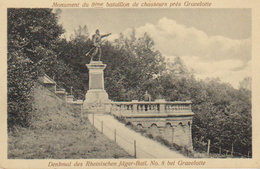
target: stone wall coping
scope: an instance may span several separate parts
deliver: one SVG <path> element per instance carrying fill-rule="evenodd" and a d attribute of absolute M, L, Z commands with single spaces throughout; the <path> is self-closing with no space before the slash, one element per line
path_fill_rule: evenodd
<path fill-rule="evenodd" d="M 83 100 L 78 100 L 74 101 L 67 101 L 67 103 L 71 104 L 75 104 L 82 105 L 83 104 Z"/>
<path fill-rule="evenodd" d="M 54 92 L 57 94 L 62 94 L 66 95 L 68 93 L 62 90 L 58 90 Z"/>
<path fill-rule="evenodd" d="M 74 103 L 81 104 L 83 104 L 83 100 L 78 100 L 74 101 Z"/>
<path fill-rule="evenodd" d="M 187 112 L 183 113 L 185 112 L 171 113 L 146 113 L 148 112 L 144 113 L 137 112 L 135 113 L 125 113 L 127 114 L 121 113 L 120 116 L 127 117 L 134 117 L 132 118 L 137 117 L 137 118 L 141 117 L 170 117 L 185 116 L 192 116 L 195 114 L 192 112 Z"/>
<path fill-rule="evenodd" d="M 49 84 L 56 85 L 56 82 L 47 75 L 45 74 L 38 79 L 43 82 L 45 84 Z"/>
<path fill-rule="evenodd" d="M 65 93 L 65 89 L 63 88 L 57 88 L 56 91 L 64 91 Z"/>

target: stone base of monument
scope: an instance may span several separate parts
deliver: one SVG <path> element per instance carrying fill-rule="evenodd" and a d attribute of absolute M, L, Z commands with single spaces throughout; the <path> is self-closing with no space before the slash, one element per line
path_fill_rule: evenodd
<path fill-rule="evenodd" d="M 83 104 L 83 110 L 90 113 L 92 112 L 99 113 L 104 113 L 109 111 L 109 104 L 111 101 L 109 100 L 107 92 L 105 90 L 99 89 L 101 90 L 88 90 L 85 96 L 85 100 Z"/>
<path fill-rule="evenodd" d="M 109 110 L 107 110 L 110 102 L 107 92 L 105 91 L 104 82 L 104 69 L 106 68 L 106 64 L 103 64 L 102 61 L 91 61 L 90 63 L 86 65 L 89 71 L 89 89 L 86 94 L 85 96 L 85 100 L 83 104 L 83 109 L 85 112 L 92 113 L 102 113 L 109 112 Z"/>

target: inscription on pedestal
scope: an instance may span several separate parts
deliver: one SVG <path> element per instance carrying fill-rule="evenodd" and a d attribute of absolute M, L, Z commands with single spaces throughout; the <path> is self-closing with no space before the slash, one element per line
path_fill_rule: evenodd
<path fill-rule="evenodd" d="M 103 85 L 102 84 L 103 80 L 102 73 L 93 73 L 91 74 L 90 89 L 103 89 Z"/>

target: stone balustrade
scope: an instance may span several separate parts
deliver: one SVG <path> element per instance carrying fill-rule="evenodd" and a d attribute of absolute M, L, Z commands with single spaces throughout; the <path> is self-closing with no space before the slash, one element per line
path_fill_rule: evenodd
<path fill-rule="evenodd" d="M 194 114 L 191 109 L 192 101 L 167 101 L 163 99 L 159 99 L 151 102 L 133 100 L 132 102 L 112 102 L 107 104 L 110 105 L 110 113 L 118 117 L 123 117 L 126 123 L 137 127 L 145 130 L 154 137 L 159 136 L 166 140 L 170 143 L 174 143 L 178 145 L 187 147 L 189 150 L 193 150 L 192 142 L 192 138 L 191 131 L 192 121 Z"/>
<path fill-rule="evenodd" d="M 155 113 L 153 114 L 160 113 L 167 113 L 165 114 L 172 113 L 180 113 L 191 112 L 191 101 L 166 101 L 163 99 L 160 99 L 150 102 L 133 100 L 132 102 L 111 102 L 111 113 L 121 113 L 125 114 L 134 113 Z"/>

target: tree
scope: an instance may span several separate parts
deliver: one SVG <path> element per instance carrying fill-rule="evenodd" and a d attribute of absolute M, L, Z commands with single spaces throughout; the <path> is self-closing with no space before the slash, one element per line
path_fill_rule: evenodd
<path fill-rule="evenodd" d="M 168 59 L 167 66 L 167 73 L 169 73 L 175 76 L 182 77 L 189 76 L 191 73 L 183 62 L 181 58 L 178 56 L 176 57 L 175 57 L 173 62 L 172 62 L 169 60 Z"/>
<path fill-rule="evenodd" d="M 13 52 L 20 51 L 24 53 L 24 57 L 28 57 L 34 62 L 38 61 L 44 57 L 42 54 L 44 50 L 52 50 L 54 47 L 59 37 L 63 32 L 62 27 L 58 23 L 58 18 L 56 14 L 52 12 L 52 9 L 8 9 L 8 53 Z"/>
<path fill-rule="evenodd" d="M 142 99 L 145 91 L 147 90 L 151 93 L 155 93 L 150 90 L 153 90 L 152 86 L 156 81 L 156 76 L 159 76 L 165 68 L 165 64 L 164 59 L 161 54 L 158 50 L 154 49 L 154 43 L 148 34 L 144 34 L 140 37 L 136 37 L 134 28 L 130 37 L 124 37 L 122 33 L 119 38 L 115 40 L 112 47 L 110 46 L 110 50 L 116 50 L 117 52 L 110 55 L 111 51 L 106 51 L 106 47 L 104 47 L 104 52 L 106 57 L 104 58 L 107 63 L 111 63 L 111 70 L 109 70 L 109 64 L 108 64 L 107 73 L 116 71 L 119 77 L 124 78 L 119 82 L 123 82 L 122 85 L 125 90 L 124 96 L 122 98 L 129 100 L 134 99 Z M 107 86 L 114 85 L 108 81 L 109 84 Z M 116 67 L 116 69 L 113 68 Z"/>
<path fill-rule="evenodd" d="M 64 39 L 60 39 L 57 44 L 55 51 L 57 53 L 59 62 L 63 62 L 64 65 L 67 65 L 67 70 L 68 68 L 69 72 L 64 70 L 67 74 L 68 75 L 64 76 L 61 75 L 65 73 L 60 72 L 59 74 L 57 71 L 57 79 L 61 86 L 62 86 L 67 89 L 68 89 L 73 86 L 73 94 L 76 98 L 80 99 L 84 99 L 85 94 L 88 88 L 87 89 L 88 79 L 88 71 L 86 65 L 90 61 L 90 57 L 87 57 L 86 54 L 92 47 L 92 43 L 89 37 L 89 34 L 86 26 L 83 27 L 79 26 L 74 32 L 71 36 L 70 40 Z M 74 81 L 73 81 L 68 78 L 75 79 Z M 77 83 L 74 82 L 77 81 Z"/>
<path fill-rule="evenodd" d="M 250 90 L 251 92 L 252 78 L 250 77 L 246 77 L 241 81 L 239 83 L 239 88 L 242 89 Z"/>
<path fill-rule="evenodd" d="M 206 142 L 209 138 L 211 141 L 212 152 L 217 153 L 220 147 L 223 149 L 231 151 L 232 143 L 234 146 L 234 151 L 246 155 L 248 151 L 251 151 L 252 138 L 251 123 L 251 95 L 248 91 L 244 90 L 240 90 L 234 89 L 231 85 L 222 83 L 214 78 L 210 80 L 200 82 L 198 90 L 200 90 L 199 95 L 192 98 L 193 103 L 195 103 L 193 106 L 193 110 L 195 114 L 193 122 L 193 140 L 195 141 L 194 145 L 195 149 L 199 150 L 203 141 Z M 200 143 L 196 140 L 201 140 Z M 203 138 L 201 141 L 202 136 Z"/>
<path fill-rule="evenodd" d="M 43 61 L 50 60 L 56 57 L 53 49 L 59 37 L 63 32 L 62 27 L 58 23 L 57 15 L 50 9 L 15 9 L 9 8 L 8 11 L 8 59 L 8 76 L 7 74 L 8 82 L 8 127 L 10 128 L 15 125 L 29 126 L 30 112 L 32 109 L 32 99 L 30 93 L 35 81 L 42 70 L 41 66 Z"/>
<path fill-rule="evenodd" d="M 76 40 L 77 41 L 87 41 L 89 38 L 89 33 L 86 25 L 85 25 L 82 27 L 81 25 L 78 27 L 79 28 L 74 30 L 74 34 L 71 34 L 70 39 L 70 41 Z"/>

